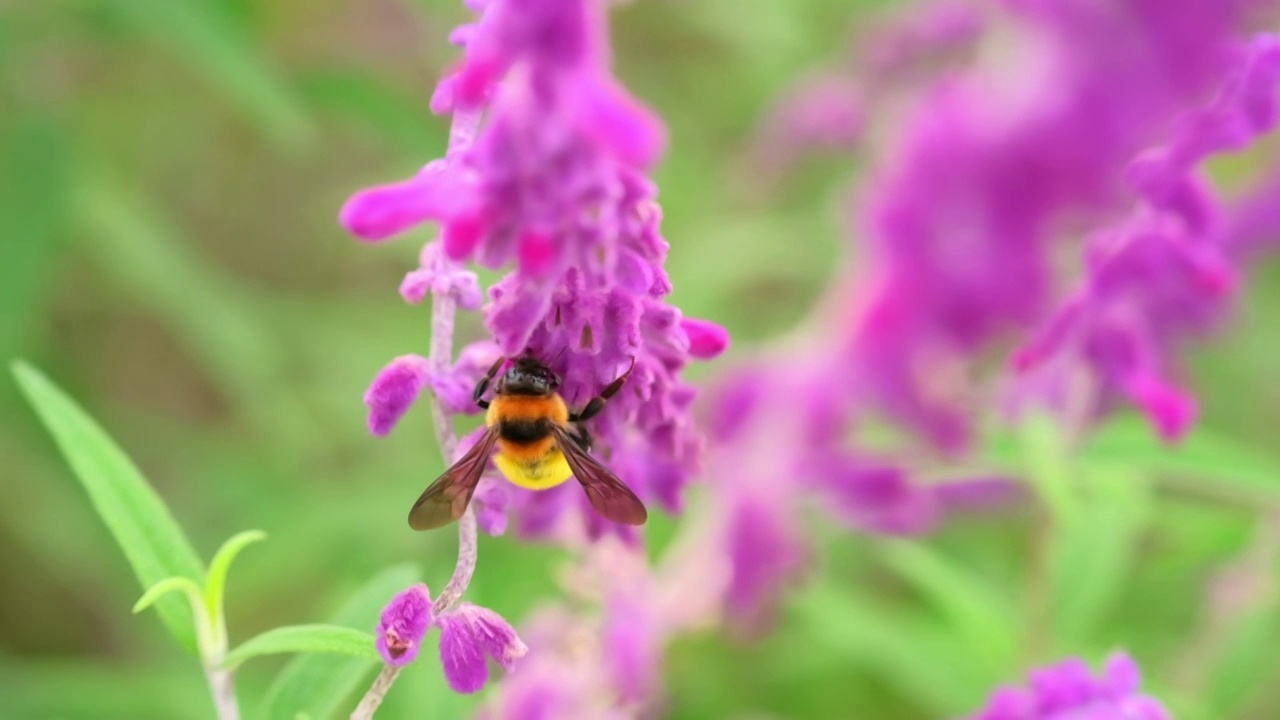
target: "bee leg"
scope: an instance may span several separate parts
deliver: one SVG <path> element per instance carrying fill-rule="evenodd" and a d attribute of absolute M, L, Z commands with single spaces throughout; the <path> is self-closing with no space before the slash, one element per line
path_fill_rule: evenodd
<path fill-rule="evenodd" d="M 583 422 L 597 415 L 604 407 L 608 399 L 615 395 L 622 387 L 634 368 L 636 358 L 632 357 L 630 365 L 625 372 L 608 386 L 604 390 L 600 395 L 590 400 L 579 413 L 571 414 L 569 418 L 570 422 Z"/>
<path fill-rule="evenodd" d="M 490 403 L 481 398 L 487 390 L 489 385 L 500 368 L 507 358 L 503 357 L 499 357 L 476 386 L 473 393 L 473 400 L 480 408 L 485 409 L 489 408 Z"/>
<path fill-rule="evenodd" d="M 592 447 L 592 439 L 586 427 L 577 423 L 574 427 L 574 431 L 573 435 L 583 449 L 589 452 Z"/>

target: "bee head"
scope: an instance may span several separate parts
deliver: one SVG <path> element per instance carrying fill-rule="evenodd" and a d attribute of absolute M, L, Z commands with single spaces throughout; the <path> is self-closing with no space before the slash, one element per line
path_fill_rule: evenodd
<path fill-rule="evenodd" d="M 560 384 L 560 378 L 546 366 L 530 357 L 524 357 L 515 361 L 514 365 L 503 375 L 496 392 L 517 395 L 549 395 L 555 392 Z"/>

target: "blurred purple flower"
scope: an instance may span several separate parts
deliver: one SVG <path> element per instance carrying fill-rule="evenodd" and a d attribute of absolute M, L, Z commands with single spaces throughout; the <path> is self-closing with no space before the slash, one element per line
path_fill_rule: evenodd
<path fill-rule="evenodd" d="M 1079 364 L 1090 369 L 1097 413 L 1107 409 L 1122 395 L 1142 409 L 1163 439 L 1176 440 L 1188 430 L 1197 415 L 1195 397 L 1168 378 L 1176 366 L 1175 345 L 1189 335 L 1209 329 L 1224 310 L 1224 301 L 1236 287 L 1236 272 L 1228 258 L 1218 204 L 1207 184 L 1195 172 L 1196 166 L 1211 154 L 1241 149 L 1276 125 L 1276 95 L 1280 72 L 1280 39 L 1265 35 L 1254 38 L 1210 105 L 1181 119 L 1168 145 L 1142 153 L 1130 164 L 1128 178 L 1143 200 L 1131 218 L 1117 229 L 1093 236 L 1087 250 L 1085 283 L 1045 325 L 1040 334 L 1015 356 L 1015 366 L 1030 378 L 1025 387 L 1064 404 L 1070 375 Z"/>
<path fill-rule="evenodd" d="M 446 678 L 451 688 L 460 693 L 474 693 L 482 689 L 488 679 L 487 658 L 491 658 L 509 672 L 514 669 L 515 661 L 524 656 L 528 649 L 505 620 L 493 611 L 465 602 L 436 618 L 436 623 L 441 629 L 440 652 Z"/>
<path fill-rule="evenodd" d="M 432 623 L 432 602 L 427 586 L 419 582 L 394 597 L 382 612 L 376 639 L 377 650 L 387 664 L 399 667 L 410 663 L 417 657 L 422 640 Z"/>
<path fill-rule="evenodd" d="M 1157 4 L 1130 0 L 1115 5 L 1073 0 L 1010 2 L 1005 7 L 1018 19 L 1020 63 L 976 67 L 968 73 L 942 81 L 924 95 L 898 142 L 889 144 L 875 184 L 867 191 L 861 218 L 873 249 L 858 316 L 849 333 L 856 394 L 948 450 L 962 450 L 969 441 L 969 363 L 999 333 L 1033 324 L 1041 316 L 1049 299 L 1048 246 L 1064 220 L 1101 216 L 1114 206 L 1117 194 L 1116 178 L 1125 159 L 1222 72 L 1244 3 L 1218 0 L 1171 0 Z"/>
<path fill-rule="evenodd" d="M 1132 720 L 1169 720 L 1172 715 L 1156 700 L 1138 692 L 1141 679 L 1138 667 L 1126 653 L 1115 653 L 1108 659 L 1100 676 L 1095 678 L 1085 662 L 1077 658 L 1069 658 L 1056 665 L 1032 671 L 1029 675 L 1030 688 L 1002 687 L 993 692 L 984 708 L 971 716 L 968 720 L 1068 720 L 1072 718 L 1109 718 Z"/>
<path fill-rule="evenodd" d="M 728 611 L 749 624 L 758 623 L 771 610 L 772 602 L 801 569 L 808 553 L 807 543 L 793 517 L 788 498 L 780 497 L 772 499 L 741 497 L 730 501 L 728 523 L 723 537 L 731 569 L 730 580 L 725 600 Z"/>
<path fill-rule="evenodd" d="M 816 462 L 812 480 L 829 500 L 830 509 L 839 517 L 863 530 L 888 535 L 912 535 L 926 532 L 934 527 L 940 517 L 941 509 L 934 494 L 929 489 L 911 482 L 902 468 L 882 463 L 873 463 L 839 454 L 828 454 Z"/>

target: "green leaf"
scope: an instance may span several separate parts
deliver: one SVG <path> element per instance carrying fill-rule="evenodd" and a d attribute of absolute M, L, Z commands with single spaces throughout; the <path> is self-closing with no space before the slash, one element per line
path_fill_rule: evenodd
<path fill-rule="evenodd" d="M 1073 486 L 1071 474 L 1071 459 L 1060 427 L 1055 419 L 1045 414 L 1033 414 L 1026 418 L 1020 429 L 1026 467 L 1031 481 L 1045 504 L 1057 519 L 1063 520 L 1070 517 L 1076 511 L 1076 490 Z"/>
<path fill-rule="evenodd" d="M 299 87 L 303 97 L 318 109 L 350 118 L 373 136 L 394 143 L 397 149 L 413 157 L 434 157 L 442 155 L 446 147 L 445 124 L 430 120 L 420 99 L 408 95 L 387 83 L 374 73 L 350 67 L 334 67 L 311 70 L 300 78 Z"/>
<path fill-rule="evenodd" d="M 292 653 L 337 653 L 375 660 L 380 659 L 375 647 L 375 640 L 371 633 L 334 625 L 314 624 L 281 627 L 270 630 L 252 638 L 229 652 L 223 664 L 226 668 L 234 668 L 248 659 L 260 655 Z"/>
<path fill-rule="evenodd" d="M 1263 717 L 1243 712 L 1257 697 L 1262 688 L 1274 682 L 1280 661 L 1280 616 L 1273 605 L 1262 610 L 1253 612 L 1235 620 L 1236 624 L 1227 635 L 1222 651 L 1211 672 L 1207 695 L 1210 705 L 1220 717 L 1242 716 Z"/>
<path fill-rule="evenodd" d="M 949 629 L 936 622 L 928 622 L 892 607 L 831 586 L 817 586 L 800 594 L 789 608 L 808 634 L 815 655 L 858 665 L 860 670 L 877 676 L 906 697 L 910 697 L 928 709 L 930 717 L 954 716 L 978 705 L 990 685 L 985 673 L 970 660 L 971 648 L 959 641 Z"/>
<path fill-rule="evenodd" d="M 194 581 L 184 577 L 169 577 L 157 583 L 147 590 L 135 604 L 133 608 L 133 613 L 137 614 L 148 608 L 160 598 L 172 592 L 186 592 L 194 610 L 199 609 L 200 612 L 206 612 L 204 605 L 202 589 Z"/>
<path fill-rule="evenodd" d="M 42 297 L 63 246 L 61 241 L 69 204 L 69 137 L 55 119 L 17 109 L 13 124 L 0 137 L 0 156 L 6 159 L 0 166 L 0 218 L 4 219 L 5 241 L 0 243 L 0 358 L 10 358 L 22 352 L 43 316 L 32 309 L 41 306 Z"/>
<path fill-rule="evenodd" d="M 1092 634 L 1121 598 L 1127 581 L 1136 562 L 1138 540 L 1150 508 L 1149 485 L 1141 475 L 1102 468 L 1087 468 L 1088 485 L 1094 497 L 1082 512 L 1055 527 L 1051 549 L 1052 614 L 1051 621 L 1055 640 L 1063 644 L 1064 651 L 1087 644 L 1093 639 Z"/>
<path fill-rule="evenodd" d="M 379 663 L 365 658 L 326 654 L 310 654 L 294 657 L 279 673 L 266 693 L 259 716 L 271 720 L 294 720 L 299 715 L 321 718 L 331 717 Z M 420 571 L 413 565 L 399 565 L 383 571 L 363 585 L 338 613 L 331 618 L 332 625 L 369 629 L 376 627 L 380 612 L 391 597 L 420 579 Z"/>
<path fill-rule="evenodd" d="M 75 188 L 76 219 L 87 239 L 81 249 L 93 259 L 122 295 L 138 299 L 155 318 L 159 318 L 200 363 L 250 426 L 262 437 L 271 437 L 273 445 L 308 448 L 325 441 L 314 416 L 289 383 L 287 350 L 277 333 L 264 323 L 261 305 L 255 305 L 251 290 L 217 268 L 217 264 L 204 257 L 153 201 L 123 178 L 87 170 Z"/>
<path fill-rule="evenodd" d="M 15 361 L 12 370 L 23 393 L 34 408 L 87 492 L 94 507 L 123 551 L 145 590 L 170 577 L 200 578 L 205 573 L 202 563 L 161 498 L 152 489 L 132 462 L 97 423 L 38 370 L 22 361 Z M 178 598 L 169 596 L 156 600 L 156 608 L 168 629 L 187 649 L 196 650 L 195 633 L 190 608 Z"/>
<path fill-rule="evenodd" d="M 215 632 L 221 632 L 225 626 L 223 620 L 224 592 L 227 573 L 231 564 L 240 551 L 249 545 L 266 539 L 266 533 L 260 530 L 252 530 L 239 533 L 227 540 L 217 552 L 210 564 L 204 591 L 204 601 L 208 609 L 211 625 Z"/>
<path fill-rule="evenodd" d="M 190 65 L 254 120 L 258 128 L 280 148 L 290 151 L 305 149 L 316 135 L 312 119 L 306 115 L 292 90 L 266 60 L 258 54 L 225 14 L 203 2 L 160 0 L 110 0 L 112 6 L 135 30 L 168 47 L 178 60 Z"/>
<path fill-rule="evenodd" d="M 882 550 L 882 559 L 902 577 L 929 599 L 948 618 L 950 626 L 964 637 L 964 643 L 972 650 L 971 661 L 980 665 L 987 676 L 994 682 L 1011 673 L 1016 665 L 1018 648 L 1017 623 L 1010 622 L 1016 611 L 978 577 L 921 544 L 902 541 L 887 543 Z"/>
<path fill-rule="evenodd" d="M 1080 460 L 1093 466 L 1107 466 L 1173 476 L 1211 493 L 1235 495 L 1250 505 L 1280 502 L 1280 461 L 1230 438 L 1215 434 L 1211 428 L 1199 427 L 1179 443 L 1172 445 L 1161 442 L 1147 425 L 1135 416 L 1121 416 L 1107 423 L 1096 431 L 1081 449 Z"/>

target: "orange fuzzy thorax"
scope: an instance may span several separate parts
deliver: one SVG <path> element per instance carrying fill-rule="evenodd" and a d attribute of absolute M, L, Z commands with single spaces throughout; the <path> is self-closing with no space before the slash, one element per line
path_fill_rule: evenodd
<path fill-rule="evenodd" d="M 486 425 L 491 426 L 503 418 L 516 419 L 532 419 L 547 417 L 557 424 L 564 425 L 568 424 L 569 412 L 567 406 L 558 394 L 546 396 L 499 395 L 492 400 L 486 415 Z"/>

